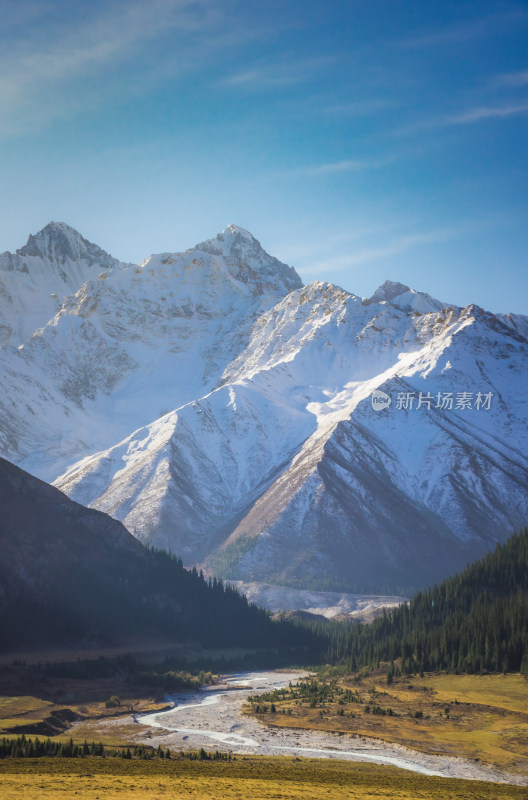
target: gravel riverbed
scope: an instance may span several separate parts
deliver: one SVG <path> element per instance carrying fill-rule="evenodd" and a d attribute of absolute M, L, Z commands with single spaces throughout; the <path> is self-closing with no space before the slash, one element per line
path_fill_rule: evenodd
<path fill-rule="evenodd" d="M 302 677 L 307 673 L 286 671 L 240 673 L 226 677 L 221 685 L 206 687 L 197 692 L 172 698 L 174 706 L 168 710 L 138 717 L 137 722 L 152 728 L 155 733 L 155 743 L 176 750 L 197 749 L 201 747 L 208 751 L 215 750 L 237 754 L 284 755 L 372 762 L 395 766 L 428 775 L 512 783 L 528 785 L 528 779 L 505 774 L 497 770 L 467 759 L 426 754 L 398 745 L 363 737 L 319 731 L 269 727 L 242 713 L 241 709 L 249 695 L 259 694 L 283 687 Z M 151 736 L 143 734 L 137 740 L 153 745 Z"/>

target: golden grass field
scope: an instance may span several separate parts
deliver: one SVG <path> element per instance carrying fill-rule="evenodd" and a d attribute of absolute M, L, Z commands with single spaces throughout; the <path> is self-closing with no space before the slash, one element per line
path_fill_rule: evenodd
<path fill-rule="evenodd" d="M 473 675 L 426 674 L 423 678 L 413 676 L 395 679 L 391 686 L 387 685 L 385 673 L 378 673 L 354 682 L 352 675 L 337 679 L 337 686 L 359 692 L 360 701 L 386 709 L 391 708 L 395 716 L 384 716 L 364 713 L 365 706 L 357 702 L 339 705 L 338 699 L 310 709 L 308 701 L 290 700 L 275 702 L 277 713 L 258 714 L 259 718 L 271 725 L 353 733 L 405 745 L 427 753 L 463 756 L 528 776 L 528 680 L 519 674 Z M 424 716 L 416 719 L 416 711 Z"/>
<path fill-rule="evenodd" d="M 325 797 L 335 800 L 452 800 L 528 800 L 528 789 L 509 785 L 422 776 L 396 768 L 359 763 L 290 758 L 262 758 L 252 756 L 237 758 L 235 762 L 165 761 L 127 761 L 111 758 L 59 759 L 6 759 L 0 762 L 0 789 L 2 800 L 45 800 L 49 798 L 69 800 L 174 800 L 191 797 L 195 800 L 318 800 Z"/>
<path fill-rule="evenodd" d="M 239 756 L 235 762 L 218 762 L 179 760 L 128 761 L 116 758 L 0 759 L 0 800 L 42 800 L 60 798 L 76 800 L 149 800 L 191 797 L 195 800 L 261 800 L 274 798 L 376 800 L 505 800 L 510 797 L 528 800 L 528 788 L 461 780 L 428 777 L 395 768 L 363 763 L 310 759 Z M 337 699 L 311 709 L 306 701 L 290 700 L 276 703 L 277 713 L 260 714 L 259 719 L 270 724 L 359 734 L 402 744 L 426 752 L 475 758 L 508 771 L 528 775 L 528 681 L 519 675 L 463 675 L 427 674 L 423 677 L 395 678 L 390 687 L 381 671 L 355 681 L 353 676 L 322 678 L 344 689 L 351 689 L 362 702 L 339 704 Z M 130 723 L 129 710 L 144 712 L 161 706 L 155 697 L 121 694 L 121 707 L 107 709 L 103 699 L 121 688 L 111 681 L 89 681 L 83 690 L 80 682 L 63 682 L 64 694 L 57 698 L 54 685 L 48 688 L 47 699 L 28 694 L 0 696 L 0 735 L 12 735 L 15 728 L 50 718 L 50 713 L 67 707 L 85 717 L 72 730 L 75 743 L 96 740 L 112 746 L 128 744 L 141 727 Z M 394 717 L 364 713 L 365 703 L 393 709 Z M 72 734 L 67 730 L 52 738 L 68 740 Z"/>
<path fill-rule="evenodd" d="M 50 719 L 50 714 L 66 708 L 83 717 L 75 733 L 76 739 L 82 743 L 85 739 L 101 741 L 106 745 L 123 744 L 129 741 L 132 734 L 137 733 L 140 726 L 121 722 L 124 716 L 129 719 L 130 712 L 147 713 L 165 708 L 167 703 L 158 702 L 152 697 L 141 698 L 128 696 L 123 697 L 120 706 L 115 708 L 107 708 L 104 701 L 94 701 L 78 704 L 57 704 L 30 696 L 2 696 L 0 700 L 0 735 L 17 733 L 19 729 L 30 736 L 41 735 L 49 736 L 32 730 L 31 726 L 37 725 Z M 63 734 L 51 735 L 52 739 L 69 740 L 70 734 L 66 728 Z"/>

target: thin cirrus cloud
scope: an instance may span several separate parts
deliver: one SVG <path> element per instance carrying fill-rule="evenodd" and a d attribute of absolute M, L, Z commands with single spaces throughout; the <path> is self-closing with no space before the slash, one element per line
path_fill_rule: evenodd
<path fill-rule="evenodd" d="M 289 61 L 280 61 L 269 63 L 258 64 L 231 74 L 220 80 L 219 85 L 225 88 L 256 89 L 270 89 L 290 86 L 305 82 L 311 79 L 315 73 L 332 65 L 335 61 L 333 56 L 301 58 Z"/>
<path fill-rule="evenodd" d="M 8 33 L 12 35 L 19 29 L 45 17 L 48 10 L 46 2 L 27 0 L 23 3 L 11 4 L 2 8 L 2 31 L 4 34 Z"/>
<path fill-rule="evenodd" d="M 517 9 L 503 13 L 492 14 L 485 17 L 467 20 L 445 28 L 406 38 L 397 43 L 400 47 L 410 49 L 457 45 L 473 40 L 495 35 L 506 28 L 528 21 L 528 11 Z"/>
<path fill-rule="evenodd" d="M 461 114 L 448 117 L 444 120 L 444 125 L 461 125 L 470 124 L 490 119 L 501 119 L 521 115 L 528 113 L 528 102 L 524 102 L 519 104 L 507 106 L 479 107 L 470 110 Z"/>
<path fill-rule="evenodd" d="M 526 215 L 526 209 L 512 209 L 507 212 L 485 216 L 481 219 L 466 219 L 456 224 L 426 229 L 417 218 L 412 221 L 400 218 L 386 219 L 372 223 L 365 221 L 357 227 L 353 226 L 345 231 L 335 232 L 324 239 L 326 253 L 334 251 L 336 255 L 322 257 L 323 250 L 320 239 L 311 243 L 309 241 L 294 250 L 283 247 L 280 251 L 289 258 L 304 259 L 306 265 L 300 268 L 303 275 L 311 276 L 343 271 L 404 254 L 417 248 L 446 243 L 498 227 L 511 226 L 516 220 L 524 222 Z M 412 232 L 408 231 L 412 225 L 416 229 Z M 423 230 L 415 230 L 421 226 Z M 357 241 L 364 240 L 364 244 Z"/>
<path fill-rule="evenodd" d="M 517 88 L 522 87 L 528 84 L 528 69 L 517 72 L 503 74 L 495 77 L 492 82 L 492 87 L 507 88 Z"/>
<path fill-rule="evenodd" d="M 0 40 L 0 102 L 2 109 L 0 132 L 15 133 L 27 127 L 43 127 L 54 119 L 60 118 L 88 98 L 88 89 L 75 92 L 80 82 L 89 82 L 91 78 L 100 79 L 107 71 L 133 61 L 146 58 L 146 50 L 153 41 L 171 31 L 185 39 L 189 37 L 194 41 L 218 22 L 213 0 L 203 0 L 199 5 L 192 0 L 153 0 L 148 6 L 140 0 L 126 3 L 116 2 L 107 4 L 103 11 L 96 12 L 86 21 L 48 21 L 48 27 L 19 38 Z M 189 52 L 192 62 L 192 47 L 183 49 Z M 121 81 L 120 87 L 126 86 L 126 82 Z"/>
<path fill-rule="evenodd" d="M 293 244 L 291 241 L 276 242 L 273 246 L 273 252 L 280 252 L 282 257 L 289 263 L 305 260 L 321 260 L 321 256 L 337 248 L 350 247 L 352 243 L 375 236 L 386 236 L 392 231 L 396 231 L 401 228 L 401 221 L 384 219 L 382 222 L 355 224 L 345 230 L 330 231 L 326 230 L 324 240 L 318 237 L 308 239 L 304 236 Z"/>
<path fill-rule="evenodd" d="M 396 160 L 396 156 L 392 156 L 378 159 L 349 159 L 333 162 L 302 166 L 285 171 L 283 174 L 293 177 L 311 177 L 336 175 L 341 173 L 345 173 L 379 169 L 389 165 Z"/>
<path fill-rule="evenodd" d="M 401 254 L 420 246 L 446 242 L 464 235 L 470 230 L 474 229 L 475 225 L 471 224 L 467 226 L 448 227 L 412 234 L 404 234 L 397 237 L 382 246 L 368 247 L 356 251 L 317 262 L 302 270 L 304 274 L 310 275 L 325 272 L 338 271 L 361 266 L 368 263 Z"/>
<path fill-rule="evenodd" d="M 394 132 L 400 135 L 411 134 L 417 132 L 476 124 L 484 121 L 506 119 L 524 115 L 528 113 L 528 101 L 515 104 L 472 107 L 465 111 L 449 115 L 444 115 L 420 121 L 403 126 Z"/>
<path fill-rule="evenodd" d="M 247 87 L 251 88 L 256 87 L 275 87 L 291 85 L 298 83 L 305 79 L 301 74 L 297 73 L 276 71 L 272 71 L 264 69 L 249 69 L 229 76 L 221 82 L 224 87 Z"/>
<path fill-rule="evenodd" d="M 393 108 L 398 104 L 393 100 L 389 100 L 381 99 L 377 100 L 368 100 L 354 101 L 349 103 L 337 104 L 324 109 L 327 114 L 337 114 L 353 116 L 364 116 L 382 111 L 388 108 Z"/>

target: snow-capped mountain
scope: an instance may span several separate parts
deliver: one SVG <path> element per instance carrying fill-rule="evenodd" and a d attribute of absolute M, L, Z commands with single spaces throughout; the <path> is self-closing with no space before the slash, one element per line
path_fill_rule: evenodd
<path fill-rule="evenodd" d="M 138 266 L 127 266 L 98 273 L 97 278 L 85 280 L 75 293 L 65 298 L 58 312 L 39 330 L 15 350 L 8 349 L 0 353 L 0 364 L 4 378 L 4 390 L 0 398 L 0 442 L 3 455 L 46 480 L 51 480 L 80 457 L 109 446 L 137 428 L 212 390 L 229 362 L 245 347 L 253 320 L 277 302 L 294 286 L 302 285 L 295 271 L 265 253 L 252 235 L 231 225 L 223 234 L 223 255 L 207 253 L 199 246 L 182 253 L 165 253 L 151 256 Z M 35 238 L 44 239 L 49 227 Z"/>
<path fill-rule="evenodd" d="M 526 341 L 510 326 L 475 307 L 437 309 L 437 302 L 415 292 L 422 307 L 432 307 L 424 314 L 407 308 L 408 287 L 390 300 L 363 300 L 328 284 L 315 283 L 292 292 L 255 322 L 247 348 L 225 369 L 219 388 L 135 433 L 116 446 L 73 467 L 56 483 L 72 497 L 116 516 L 141 537 L 181 553 L 188 563 L 200 561 L 227 578 L 311 585 L 408 586 L 437 579 L 489 549 L 499 536 L 523 525 L 528 516 L 527 404 L 524 394 L 524 371 L 528 366 Z M 372 391 L 380 388 L 393 399 L 392 406 L 380 412 L 372 408 Z M 490 409 L 475 407 L 477 395 L 490 395 Z M 473 407 L 456 403 L 467 393 Z"/>
<path fill-rule="evenodd" d="M 21 347 L 0 353 L 5 381 L 0 405 L 2 453 L 42 477 L 52 480 L 74 500 L 106 512 L 125 523 L 138 538 L 181 554 L 186 564 L 199 563 L 222 577 L 322 588 L 401 591 L 443 577 L 489 549 L 528 519 L 528 410 L 526 392 L 528 318 L 489 314 L 477 307 L 457 308 L 398 283 L 386 282 L 369 298 L 361 298 L 330 284 L 315 282 L 304 287 L 294 270 L 266 253 L 250 233 L 233 225 L 187 252 L 153 255 L 140 266 L 115 268 L 87 281 L 65 300 L 56 314 Z"/>
<path fill-rule="evenodd" d="M 46 324 L 58 310 L 64 297 L 78 290 L 86 280 L 96 277 L 103 271 L 119 268 L 125 266 L 97 246 L 87 241 L 76 231 L 64 223 L 51 222 L 36 235 L 30 235 L 25 246 L 17 250 L 15 254 L 5 252 L 0 254 L 0 347 L 8 343 L 19 345 L 28 339 L 37 329 Z"/>
<path fill-rule="evenodd" d="M 299 277 L 293 268 L 281 262 L 266 252 L 252 234 L 242 228 L 231 224 L 221 233 L 214 238 L 196 245 L 194 249 L 214 255 L 222 256 L 230 265 L 235 267 L 233 274 L 242 281 L 257 288 L 260 283 L 265 282 L 269 288 L 273 287 L 278 291 L 282 291 L 285 287 L 289 291 L 299 288 L 302 284 Z"/>

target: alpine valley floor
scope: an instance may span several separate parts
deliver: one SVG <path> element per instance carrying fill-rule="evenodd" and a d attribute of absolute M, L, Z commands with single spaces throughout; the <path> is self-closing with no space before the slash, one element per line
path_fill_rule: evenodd
<path fill-rule="evenodd" d="M 116 714 L 91 702 L 94 712 L 51 739 L 58 741 L 101 741 L 109 748 L 143 743 L 148 747 L 170 747 L 172 759 L 126 760 L 119 758 L 1 758 L 0 777 L 2 800 L 69 797 L 91 800 L 104 797 L 135 798 L 193 797 L 200 798 L 266 798 L 319 799 L 323 792 L 337 798 L 396 800 L 450 800 L 454 797 L 482 800 L 528 799 L 528 770 L 521 768 L 518 746 L 527 729 L 525 679 L 518 675 L 458 676 L 426 674 L 424 678 L 396 679 L 384 701 L 412 705 L 411 694 L 423 694 L 422 683 L 435 693 L 444 718 L 444 706 L 457 700 L 452 717 L 461 709 L 466 718 L 475 713 L 465 739 L 449 737 L 449 749 L 438 747 L 440 740 L 420 735 L 422 720 L 418 723 L 399 714 L 389 720 L 400 724 L 391 732 L 364 731 L 362 736 L 345 729 L 348 716 L 332 718 L 331 702 L 326 719 L 310 718 L 310 709 L 299 706 L 294 716 L 279 713 L 252 715 L 248 697 L 295 684 L 306 672 L 292 670 L 242 673 L 224 677 L 222 682 L 198 691 L 192 690 L 172 696 L 172 707 L 154 703 L 154 698 L 137 699 L 131 714 L 128 699 Z M 1 716 L 35 717 L 49 712 L 51 705 L 30 697 L 0 697 Z M 510 747 L 510 759 L 486 751 L 486 737 L 493 714 L 502 726 L 496 746 Z M 180 752 L 196 750 L 232 752 L 232 762 L 181 759 Z M 359 692 L 370 690 L 372 681 L 381 694 L 381 675 L 360 678 Z M 361 732 L 365 714 L 361 714 L 356 727 Z M 4 736 L 10 733 L 1 721 Z"/>
<path fill-rule="evenodd" d="M 207 751 L 218 750 L 242 756 L 281 756 L 367 762 L 393 766 L 431 776 L 528 784 L 528 775 L 511 773 L 481 762 L 478 758 L 461 758 L 453 754 L 441 755 L 442 751 L 426 746 L 420 748 L 413 740 L 413 750 L 405 745 L 402 739 L 396 743 L 369 735 L 361 736 L 330 727 L 311 729 L 309 720 L 293 719 L 290 727 L 289 718 L 276 715 L 273 725 L 262 725 L 263 720 L 250 717 L 245 705 L 249 696 L 288 686 L 303 674 L 293 671 L 253 672 L 228 676 L 223 684 L 173 697 L 174 707 L 145 714 L 123 716 L 119 718 L 95 720 L 88 725 L 83 722 L 75 723 L 68 733 L 77 742 L 87 738 L 112 744 L 129 741 L 157 747 L 169 748 L 173 752 L 203 748 Z M 462 746 L 459 753 L 467 753 Z"/>

